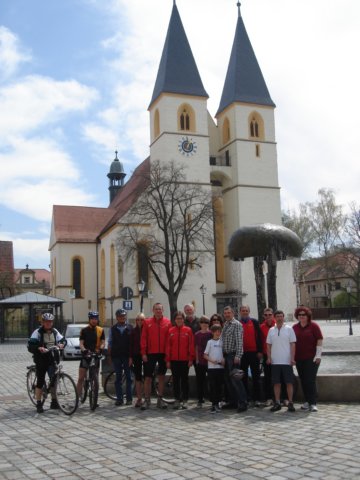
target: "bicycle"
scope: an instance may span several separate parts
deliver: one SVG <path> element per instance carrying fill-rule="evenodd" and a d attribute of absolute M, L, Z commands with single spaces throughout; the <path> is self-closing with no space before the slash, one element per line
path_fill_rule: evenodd
<path fill-rule="evenodd" d="M 66 415 L 71 415 L 77 410 L 79 399 L 75 383 L 71 376 L 63 371 L 63 367 L 59 356 L 54 353 L 60 349 L 56 346 L 54 346 L 47 349 L 51 354 L 54 360 L 55 369 L 54 374 L 45 381 L 42 391 L 41 406 L 45 403 L 47 397 L 52 390 L 61 411 Z M 32 403 L 36 406 L 37 402 L 35 391 L 37 381 L 36 368 L 34 364 L 27 367 L 26 382 L 28 395 Z"/>
<path fill-rule="evenodd" d="M 104 392 L 110 399 L 115 400 L 117 399 L 116 394 L 115 385 L 116 375 L 115 371 L 111 371 L 106 377 L 104 383 Z M 163 401 L 168 404 L 172 404 L 176 401 L 173 397 L 172 380 L 172 375 L 165 375 L 164 393 L 162 397 Z M 157 367 L 152 380 L 152 391 L 154 395 L 159 396 L 158 386 Z M 122 380 L 123 392 L 127 392 L 126 391 L 126 376 L 124 372 L 122 376 Z M 135 396 L 135 379 L 132 371 L 132 383 L 133 393 Z M 124 399 L 127 395 L 124 393 Z"/>
<path fill-rule="evenodd" d="M 88 395 L 89 397 L 90 410 L 94 411 L 98 405 L 99 382 L 98 375 L 99 363 L 102 358 L 102 354 L 94 353 L 90 353 L 84 357 L 89 359 L 89 367 L 86 372 L 86 375 L 84 380 L 81 394 L 80 399 L 81 403 L 85 402 Z"/>

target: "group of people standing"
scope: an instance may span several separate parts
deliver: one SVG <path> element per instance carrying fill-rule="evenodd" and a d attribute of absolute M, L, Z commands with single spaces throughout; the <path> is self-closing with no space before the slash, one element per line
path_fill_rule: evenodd
<path fill-rule="evenodd" d="M 157 367 L 158 387 L 157 407 L 163 409 L 168 407 L 163 398 L 166 371 L 171 369 L 175 401 L 174 409 L 187 408 L 189 395 L 189 368 L 194 365 L 196 375 L 197 397 L 197 407 L 202 408 L 207 390 L 211 403 L 211 412 L 216 413 L 222 408 L 236 408 L 238 412 L 246 411 L 250 402 L 256 407 L 262 406 L 260 378 L 262 365 L 264 373 L 265 406 L 270 406 L 273 412 L 280 410 L 282 385 L 286 386 L 288 411 L 295 411 L 293 400 L 294 364 L 296 367 L 301 383 L 305 401 L 301 408 L 312 412 L 317 411 L 316 400 L 316 377 L 321 358 L 323 337 L 320 328 L 312 319 L 311 311 L 305 307 L 297 307 L 294 315 L 298 322 L 292 327 L 284 322 L 284 313 L 280 310 L 264 309 L 262 323 L 250 316 L 250 308 L 246 305 L 241 306 L 238 321 L 232 306 L 225 306 L 222 315 L 196 317 L 193 304 L 185 305 L 184 310 L 176 312 L 172 322 L 165 317 L 162 304 L 154 303 L 152 317 L 146 318 L 142 313 L 137 316 L 134 328 L 128 323 L 126 310 L 120 309 L 116 311 L 116 324 L 111 327 L 108 340 L 108 354 L 116 373 L 116 406 L 124 405 L 122 382 L 123 371 L 126 377 L 125 405 L 133 405 L 132 371 L 135 379 L 136 407 L 145 410 L 151 407 L 151 392 L 153 375 Z M 105 346 L 104 330 L 98 326 L 98 314 L 89 312 L 89 325 L 80 332 L 80 349 L 85 353 L 89 351 L 98 352 Z M 40 362 L 42 350 L 47 348 L 44 339 L 49 337 L 52 323 L 44 319 L 44 325 L 35 331 L 32 336 L 33 349 L 39 364 L 38 388 L 40 392 L 45 366 Z M 78 388 L 80 392 L 87 366 L 86 361 L 80 362 Z M 61 337 L 56 331 L 53 341 L 61 343 Z M 252 386 L 251 391 L 248 379 L 250 373 Z"/>
<path fill-rule="evenodd" d="M 256 407 L 261 407 L 261 365 L 264 371 L 265 406 L 271 406 L 271 411 L 280 411 L 282 386 L 286 388 L 286 404 L 289 412 L 295 411 L 293 403 L 294 364 L 297 369 L 305 399 L 302 409 L 316 412 L 316 377 L 321 358 L 322 346 L 322 334 L 318 325 L 312 321 L 311 311 L 305 307 L 297 307 L 294 316 L 299 322 L 292 327 L 284 322 L 284 312 L 265 308 L 262 323 L 250 316 L 250 307 L 242 305 L 238 321 L 232 306 L 225 306 L 222 315 L 196 317 L 193 305 L 185 305 L 184 311 L 175 312 L 173 323 L 163 315 L 163 306 L 157 302 L 153 308 L 153 316 L 147 319 L 141 314 L 137 315 L 135 328 L 126 323 L 126 310 L 117 311 L 117 324 L 112 327 L 109 337 L 109 351 L 117 375 L 116 388 L 118 405 L 123 404 L 122 379 L 123 370 L 127 376 L 126 403 L 132 404 L 131 374 L 130 367 L 134 370 L 137 399 L 134 406 L 143 409 L 150 409 L 151 402 L 150 398 L 152 379 L 156 365 L 159 384 L 157 404 L 158 409 L 168 407 L 162 399 L 166 370 L 171 369 L 175 401 L 174 408 L 187 408 L 189 395 L 189 368 L 195 366 L 198 408 L 203 406 L 207 389 L 212 404 L 211 411 L 216 412 L 223 408 L 236 408 L 238 412 L 246 411 L 250 401 Z M 127 343 L 120 356 L 119 345 L 124 343 L 124 337 Z M 119 337 L 117 332 L 122 329 L 125 336 Z M 249 373 L 251 377 L 252 389 L 249 384 Z M 142 392 L 142 380 L 144 376 L 144 387 Z"/>

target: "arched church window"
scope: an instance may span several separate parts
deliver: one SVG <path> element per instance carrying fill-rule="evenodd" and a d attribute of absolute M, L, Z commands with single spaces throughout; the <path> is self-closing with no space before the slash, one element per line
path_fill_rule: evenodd
<path fill-rule="evenodd" d="M 146 290 L 148 290 L 149 286 L 149 272 L 148 263 L 147 259 L 149 255 L 149 251 L 148 246 L 144 243 L 138 243 L 137 247 L 138 267 L 138 281 L 144 280 L 143 281 L 145 282 L 146 286 Z"/>
<path fill-rule="evenodd" d="M 155 138 L 159 136 L 160 134 L 160 115 L 158 109 L 156 109 L 154 116 L 154 134 Z"/>
<path fill-rule="evenodd" d="M 117 267 L 118 265 L 118 282 L 119 294 L 120 294 L 122 289 L 124 286 L 124 263 L 120 256 L 119 258 L 118 256 Z"/>
<path fill-rule="evenodd" d="M 75 291 L 75 298 L 82 298 L 83 296 L 82 292 L 83 288 L 82 262 L 82 258 L 77 257 L 72 260 L 72 287 Z"/>
<path fill-rule="evenodd" d="M 187 104 L 181 106 L 178 111 L 178 129 L 181 131 L 195 131 L 195 117 L 193 109 L 188 105 Z"/>
<path fill-rule="evenodd" d="M 255 139 L 259 139 L 263 140 L 264 138 L 264 123 L 262 117 L 256 112 L 255 112 L 250 115 L 249 120 L 249 128 L 250 138 Z"/>
<path fill-rule="evenodd" d="M 115 261 L 115 248 L 113 244 L 112 244 L 110 248 L 110 279 L 111 295 L 114 296 L 115 294 L 115 267 L 116 269 Z"/>
<path fill-rule="evenodd" d="M 229 142 L 230 138 L 230 123 L 228 118 L 226 117 L 223 124 L 223 132 L 222 130 L 223 136 L 223 144 Z"/>

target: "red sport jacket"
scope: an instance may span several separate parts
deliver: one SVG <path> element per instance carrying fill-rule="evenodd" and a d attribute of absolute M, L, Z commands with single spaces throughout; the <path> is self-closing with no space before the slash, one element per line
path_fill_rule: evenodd
<path fill-rule="evenodd" d="M 144 320 L 141 335 L 141 355 L 165 353 L 166 349 L 166 342 L 169 328 L 171 327 L 171 323 L 169 319 L 163 316 L 160 320 L 156 320 L 154 317 Z"/>
<path fill-rule="evenodd" d="M 173 326 L 169 330 L 166 347 L 166 361 L 193 361 L 195 357 L 194 337 L 191 328 L 186 326 Z"/>

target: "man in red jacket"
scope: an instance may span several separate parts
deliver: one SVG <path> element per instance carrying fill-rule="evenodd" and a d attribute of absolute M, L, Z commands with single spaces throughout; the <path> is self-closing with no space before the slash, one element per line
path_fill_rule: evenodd
<path fill-rule="evenodd" d="M 163 316 L 163 307 L 161 303 L 155 303 L 153 307 L 153 317 L 149 318 L 144 321 L 141 336 L 141 352 L 144 365 L 144 374 L 145 378 L 144 385 L 144 389 L 145 401 L 141 408 L 144 410 L 150 407 L 150 399 L 152 378 L 157 363 L 158 367 L 159 396 L 157 402 L 157 407 L 163 409 L 168 407 L 162 399 L 164 387 L 165 377 L 167 369 L 165 359 L 167 337 L 171 323 L 169 319 Z"/>
<path fill-rule="evenodd" d="M 240 322 L 243 328 L 243 353 L 240 367 L 244 372 L 243 382 L 249 398 L 248 379 L 248 369 L 250 368 L 252 379 L 252 399 L 254 403 L 254 406 L 260 406 L 260 361 L 262 358 L 263 345 L 259 322 L 255 319 L 250 317 L 250 308 L 247 304 L 240 307 Z"/>

